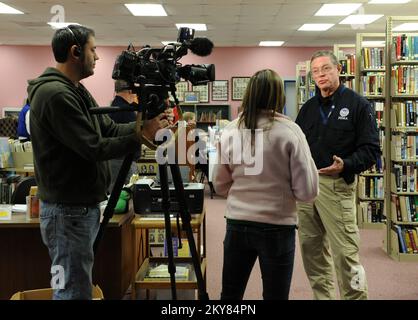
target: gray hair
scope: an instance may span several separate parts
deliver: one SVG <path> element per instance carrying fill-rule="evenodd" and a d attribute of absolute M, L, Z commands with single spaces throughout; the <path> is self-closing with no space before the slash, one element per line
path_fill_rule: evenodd
<path fill-rule="evenodd" d="M 339 65 L 339 62 L 337 58 L 333 52 L 328 50 L 322 50 L 315 52 L 312 56 L 309 63 L 312 63 L 314 59 L 321 57 L 329 57 L 332 63 L 333 64 L 337 66 Z"/>

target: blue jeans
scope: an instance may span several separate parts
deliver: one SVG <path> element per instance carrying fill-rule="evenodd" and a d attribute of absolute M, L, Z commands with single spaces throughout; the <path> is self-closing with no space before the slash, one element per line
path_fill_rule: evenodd
<path fill-rule="evenodd" d="M 293 270 L 295 246 L 295 226 L 277 226 L 273 225 L 253 226 L 234 224 L 228 223 L 224 244 L 224 259 L 222 279 L 222 287 L 221 300 L 242 300 L 248 280 L 255 262 L 258 256 L 261 271 L 263 286 L 263 298 L 266 300 L 288 300 L 289 293 Z"/>
<path fill-rule="evenodd" d="M 94 260 L 93 244 L 99 229 L 100 211 L 100 206 L 74 206 L 51 203 L 40 201 L 40 226 L 42 238 L 44 243 L 48 248 L 50 257 L 52 261 L 51 272 L 52 276 L 51 285 L 54 290 L 53 300 L 69 300 L 92 299 L 92 271 Z"/>

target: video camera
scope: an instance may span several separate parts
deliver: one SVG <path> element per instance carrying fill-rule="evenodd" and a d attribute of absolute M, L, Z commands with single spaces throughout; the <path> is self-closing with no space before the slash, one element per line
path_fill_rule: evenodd
<path fill-rule="evenodd" d="M 188 53 L 188 48 L 195 54 L 201 56 L 207 56 L 212 52 L 213 44 L 208 38 L 194 38 L 195 29 L 186 28 L 180 28 L 178 35 L 177 42 L 169 44 L 159 49 L 153 48 L 146 46 L 136 53 L 132 45 L 131 45 L 118 56 L 113 69 L 112 78 L 116 80 L 122 79 L 128 82 L 139 97 L 140 109 L 144 112 L 147 119 L 152 118 L 164 111 L 168 107 L 165 101 L 169 96 L 168 92 L 170 91 L 175 100 L 177 106 L 178 102 L 175 85 L 182 79 L 189 81 L 194 85 L 202 85 L 215 80 L 215 66 L 212 64 L 190 65 L 182 66 L 179 60 Z"/>

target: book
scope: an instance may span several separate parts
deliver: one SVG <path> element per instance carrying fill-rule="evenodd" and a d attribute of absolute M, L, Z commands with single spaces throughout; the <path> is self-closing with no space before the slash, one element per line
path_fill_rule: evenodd
<path fill-rule="evenodd" d="M 170 274 L 168 271 L 168 265 L 166 264 L 160 264 L 160 265 L 153 267 L 150 268 L 144 278 L 144 281 L 148 281 L 169 280 L 170 278 Z M 177 280 L 181 280 L 185 281 L 189 279 L 189 268 L 186 266 L 176 266 L 175 279 Z"/>

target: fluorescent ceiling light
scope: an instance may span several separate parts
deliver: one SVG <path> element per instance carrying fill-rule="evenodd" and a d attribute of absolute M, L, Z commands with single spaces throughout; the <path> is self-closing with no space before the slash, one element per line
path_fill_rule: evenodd
<path fill-rule="evenodd" d="M 24 13 L 12 7 L 1 2 L 0 3 L 0 14 L 24 14 Z"/>
<path fill-rule="evenodd" d="M 276 46 L 274 47 L 282 46 L 284 43 L 284 41 L 260 41 L 259 46 Z"/>
<path fill-rule="evenodd" d="M 340 4 L 324 4 L 315 14 L 315 16 L 346 16 L 350 14 L 362 6 L 362 4 L 360 3 L 342 3 Z"/>
<path fill-rule="evenodd" d="M 333 24 L 324 24 L 317 23 L 313 24 L 305 24 L 301 26 L 298 30 L 299 31 L 325 31 L 329 29 L 335 25 Z"/>
<path fill-rule="evenodd" d="M 193 30 L 197 31 L 207 31 L 207 27 L 206 24 L 176 24 L 176 27 L 179 29 L 183 27 L 195 29 Z"/>
<path fill-rule="evenodd" d="M 402 4 L 410 2 L 410 0 L 373 0 L 369 1 L 369 4 Z"/>
<path fill-rule="evenodd" d="M 125 4 L 125 5 L 131 13 L 135 16 L 167 16 L 166 12 L 161 4 Z"/>
<path fill-rule="evenodd" d="M 362 46 L 365 47 L 384 47 L 385 45 L 385 41 L 383 40 L 375 40 L 371 41 L 362 41 Z"/>
<path fill-rule="evenodd" d="M 365 14 L 365 15 L 360 14 L 358 15 L 351 15 L 347 17 L 338 24 L 342 24 L 359 25 L 369 24 L 377 20 L 382 17 L 384 16 L 382 15 L 369 15 Z"/>
<path fill-rule="evenodd" d="M 54 29 L 59 29 L 64 28 L 70 25 L 80 25 L 79 23 L 71 22 L 48 22 L 47 24 L 51 26 Z"/>
<path fill-rule="evenodd" d="M 418 23 L 404 23 L 400 25 L 393 28 L 393 31 L 418 31 Z"/>

